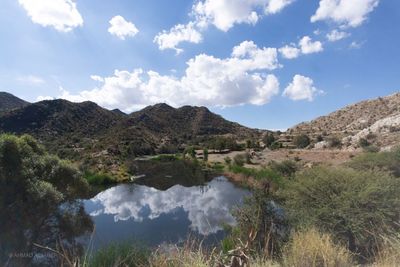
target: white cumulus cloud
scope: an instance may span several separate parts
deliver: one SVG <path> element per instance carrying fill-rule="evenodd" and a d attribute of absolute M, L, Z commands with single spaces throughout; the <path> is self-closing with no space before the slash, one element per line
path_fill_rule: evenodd
<path fill-rule="evenodd" d="M 229 30 L 236 24 L 247 24 L 254 25 L 265 15 L 275 14 L 279 12 L 295 0 L 199 0 L 193 5 L 191 15 L 194 19 L 186 25 L 179 24 L 166 31 L 165 30 L 157 34 L 154 41 L 159 45 L 160 50 L 171 48 L 181 52 L 181 49 L 175 48 L 182 42 L 200 43 L 202 39 L 202 33 L 208 26 L 213 25 L 220 30 L 225 32 Z"/>
<path fill-rule="evenodd" d="M 52 27 L 59 31 L 64 32 L 68 32 L 75 28 L 83 25 L 83 19 L 81 15 L 77 9 L 76 4 L 73 0 L 19 0 L 19 4 L 25 9 L 28 15 L 34 23 L 38 24 L 45 27 Z"/>
<path fill-rule="evenodd" d="M 293 81 L 286 87 L 283 93 L 283 96 L 287 97 L 295 101 L 302 100 L 304 100 L 313 101 L 316 95 L 323 92 L 319 90 L 314 86 L 314 82 L 311 78 L 296 74 L 293 78 Z"/>
<path fill-rule="evenodd" d="M 171 75 L 162 75 L 154 71 L 144 72 L 141 68 L 132 71 L 120 70 L 115 70 L 114 75 L 107 77 L 102 77 L 103 81 L 100 87 L 74 94 L 64 90 L 60 97 L 78 102 L 86 100 L 93 101 L 108 108 L 120 108 L 126 111 L 130 111 L 146 105 L 164 102 L 174 106 L 181 106 L 187 104 L 213 106 L 233 106 L 245 104 L 262 105 L 268 103 L 272 97 L 279 93 L 279 81 L 274 75 L 265 73 L 265 71 L 272 70 L 280 67 L 277 58 L 277 48 L 259 48 L 252 42 L 246 41 L 233 49 L 232 56 L 223 59 L 204 54 L 199 55 L 187 61 L 187 67 L 183 76 L 179 78 Z"/>
<path fill-rule="evenodd" d="M 279 51 L 282 56 L 287 59 L 292 59 L 296 58 L 300 55 L 301 51 L 299 48 L 298 48 L 293 44 L 289 45 L 286 45 L 280 48 L 279 47 Z"/>
<path fill-rule="evenodd" d="M 326 35 L 327 39 L 331 42 L 333 42 L 341 40 L 350 36 L 350 34 L 346 32 L 342 31 L 339 31 L 335 29 L 336 30 L 333 30 L 329 33 Z"/>
<path fill-rule="evenodd" d="M 119 15 L 115 16 L 109 21 L 110 25 L 110 26 L 108 30 L 109 33 L 116 36 L 122 40 L 125 40 L 127 36 L 128 37 L 134 37 L 139 31 L 135 25 L 131 22 L 125 20 L 122 16 Z"/>
<path fill-rule="evenodd" d="M 168 31 L 164 31 L 160 33 L 154 38 L 154 42 L 158 44 L 160 50 L 171 49 L 175 49 L 178 54 L 183 50 L 176 47 L 182 42 L 199 43 L 202 41 L 202 35 L 196 28 L 194 22 L 191 22 L 186 25 L 179 24 L 175 26 Z"/>
<path fill-rule="evenodd" d="M 299 45 L 302 53 L 305 54 L 317 53 L 323 51 L 323 47 L 321 42 L 319 41 L 315 41 L 313 42 L 311 38 L 309 36 L 305 36 L 299 41 Z"/>
<path fill-rule="evenodd" d="M 321 21 L 322 20 L 330 20 L 335 22 L 344 27 L 357 27 L 361 25 L 367 19 L 367 15 L 375 9 L 379 4 L 379 0 L 320 0 L 319 7 L 316 12 L 311 18 L 311 22 Z"/>

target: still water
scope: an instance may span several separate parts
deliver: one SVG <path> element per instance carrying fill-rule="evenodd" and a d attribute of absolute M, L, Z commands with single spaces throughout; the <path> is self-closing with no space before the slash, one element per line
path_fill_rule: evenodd
<path fill-rule="evenodd" d="M 92 238 L 92 245 L 94 249 L 116 242 L 135 240 L 140 240 L 151 246 L 163 243 L 177 243 L 182 242 L 190 236 L 202 240 L 206 243 L 217 243 L 224 237 L 224 225 L 234 225 L 235 221 L 231 211 L 242 202 L 248 191 L 237 187 L 224 177 L 217 177 L 201 185 L 183 186 L 178 184 L 163 190 L 157 189 L 150 186 L 134 184 L 123 184 L 107 189 L 89 200 L 84 201 L 85 210 L 92 218 L 95 228 Z"/>

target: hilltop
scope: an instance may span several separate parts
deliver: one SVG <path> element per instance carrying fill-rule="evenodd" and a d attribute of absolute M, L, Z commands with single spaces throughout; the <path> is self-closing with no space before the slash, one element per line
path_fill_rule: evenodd
<path fill-rule="evenodd" d="M 0 114 L 8 111 L 14 109 L 23 107 L 29 104 L 29 103 L 13 95 L 6 92 L 0 92 Z"/>

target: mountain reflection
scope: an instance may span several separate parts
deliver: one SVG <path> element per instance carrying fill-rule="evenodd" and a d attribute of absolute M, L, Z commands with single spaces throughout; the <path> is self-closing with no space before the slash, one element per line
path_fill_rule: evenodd
<path fill-rule="evenodd" d="M 105 191 L 92 198 L 86 206 L 88 211 L 95 221 L 97 216 L 103 215 L 108 216 L 113 216 L 113 220 L 115 224 L 123 221 L 132 220 L 137 223 L 144 223 L 149 220 L 156 220 L 163 215 L 171 215 L 171 219 L 177 220 L 176 216 L 183 216 L 177 214 L 184 214 L 187 218 L 177 218 L 179 219 L 188 219 L 190 222 L 189 230 L 193 231 L 205 236 L 215 233 L 223 229 L 221 225 L 225 224 L 234 225 L 235 221 L 231 213 L 232 208 L 236 205 L 240 203 L 244 196 L 248 194 L 247 191 L 237 188 L 223 177 L 219 177 L 203 186 L 184 187 L 180 185 L 176 185 L 165 191 L 161 191 L 147 186 L 128 184 L 116 186 Z M 184 213 L 178 213 L 179 209 L 183 209 Z"/>

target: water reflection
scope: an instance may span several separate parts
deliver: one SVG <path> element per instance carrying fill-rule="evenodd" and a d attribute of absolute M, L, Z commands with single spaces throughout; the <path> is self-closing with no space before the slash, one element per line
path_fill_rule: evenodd
<path fill-rule="evenodd" d="M 222 224 L 234 225 L 235 221 L 231 213 L 233 207 L 241 202 L 247 191 L 236 187 L 222 176 L 202 186 L 185 187 L 177 184 L 165 191 L 161 191 L 154 188 L 141 185 L 125 184 L 108 189 L 85 203 L 86 209 L 93 218 L 97 229 L 96 234 L 98 238 L 102 237 L 104 242 L 130 235 L 138 236 L 154 244 L 160 243 L 164 241 L 178 241 L 192 231 L 202 236 L 210 236 L 223 230 Z M 108 240 L 103 231 L 111 233 Z M 128 231 L 123 233 L 120 231 Z"/>

